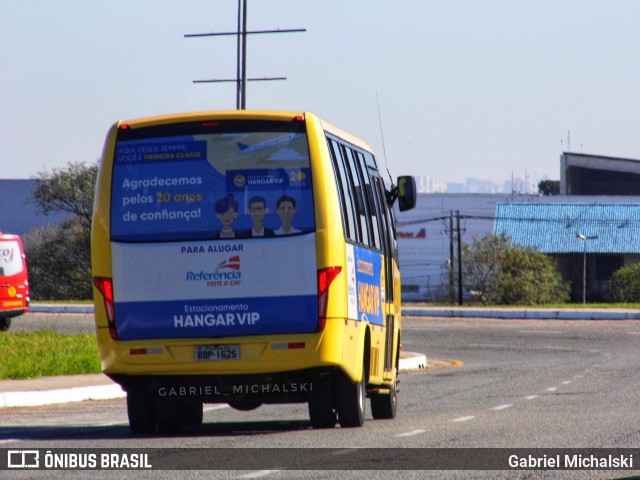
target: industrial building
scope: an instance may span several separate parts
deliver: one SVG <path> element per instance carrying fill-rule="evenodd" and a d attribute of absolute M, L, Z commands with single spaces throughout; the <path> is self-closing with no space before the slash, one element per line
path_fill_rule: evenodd
<path fill-rule="evenodd" d="M 624 266 L 640 262 L 640 203 L 625 203 L 511 204 L 498 204 L 494 233 L 505 234 L 516 244 L 537 249 L 552 256 L 564 281 L 570 282 L 572 299 L 576 301 L 606 301 L 606 285 L 615 271 Z"/>
<path fill-rule="evenodd" d="M 561 156 L 561 175 L 560 194 L 569 196 L 600 195 L 631 196 L 640 195 L 640 160 L 584 154 L 564 152 Z"/>
<path fill-rule="evenodd" d="M 640 160 L 635 160 L 565 152 L 560 156 L 561 174 L 560 196 L 490 194 L 420 194 L 415 210 L 398 214 L 398 221 L 400 261 L 403 277 L 403 299 L 410 301 L 430 301 L 446 298 L 449 287 L 451 259 L 457 260 L 457 223 L 460 218 L 460 238 L 463 243 L 472 243 L 474 237 L 505 233 L 517 244 L 534 247 L 553 256 L 565 281 L 571 282 L 573 301 L 581 301 L 582 287 L 587 286 L 587 301 L 593 301 L 605 298 L 604 288 L 612 273 L 622 266 L 640 261 Z M 415 238 L 415 233 L 425 229 L 422 238 Z M 576 235 L 583 235 L 587 240 L 582 240 Z"/>

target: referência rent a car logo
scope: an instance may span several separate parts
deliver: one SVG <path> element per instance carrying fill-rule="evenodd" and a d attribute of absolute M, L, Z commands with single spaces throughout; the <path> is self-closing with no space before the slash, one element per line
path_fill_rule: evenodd
<path fill-rule="evenodd" d="M 190 271 L 186 273 L 186 281 L 206 282 L 208 287 L 228 287 L 239 286 L 241 281 L 241 276 L 240 255 L 235 255 L 224 260 L 217 265 L 213 271 Z"/>

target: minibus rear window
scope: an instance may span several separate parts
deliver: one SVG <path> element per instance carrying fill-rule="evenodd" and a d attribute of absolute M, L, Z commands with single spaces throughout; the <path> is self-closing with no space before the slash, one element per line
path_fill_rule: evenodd
<path fill-rule="evenodd" d="M 137 242 L 267 237 L 313 232 L 315 227 L 309 150 L 304 122 L 248 121 L 217 121 L 213 120 L 139 128 L 122 127 L 118 129 L 113 168 L 111 215 L 111 234 L 114 241 Z"/>

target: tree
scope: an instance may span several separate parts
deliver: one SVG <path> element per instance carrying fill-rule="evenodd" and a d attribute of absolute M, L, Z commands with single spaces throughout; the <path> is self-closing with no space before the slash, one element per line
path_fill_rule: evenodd
<path fill-rule="evenodd" d="M 510 247 L 510 240 L 504 235 L 500 236 L 490 235 L 482 239 L 475 237 L 471 246 L 466 244 L 463 246 L 462 265 L 464 287 L 474 295 L 478 297 L 482 303 L 489 304 L 495 304 L 498 300 L 494 286 L 498 283 L 499 279 L 500 265 L 500 258 L 504 251 Z"/>
<path fill-rule="evenodd" d="M 34 201 L 39 204 L 45 214 L 56 212 L 65 212 L 70 213 L 81 223 L 82 227 L 90 231 L 92 218 L 95 185 L 98 167 L 97 163 L 90 165 L 76 162 L 68 164 L 67 169 L 54 169 L 52 173 L 40 173 L 36 179 L 36 187 L 32 194 Z"/>
<path fill-rule="evenodd" d="M 559 195 L 560 193 L 560 181 L 554 180 L 541 180 L 538 185 L 538 192 L 542 195 L 546 196 Z"/>
<path fill-rule="evenodd" d="M 40 173 L 36 180 L 36 187 L 31 196 L 45 214 L 56 212 L 66 212 L 71 214 L 70 218 L 59 225 L 35 229 L 24 236 L 25 251 L 28 265 L 32 298 L 39 300 L 91 299 L 92 293 L 90 247 L 91 222 L 93 210 L 93 201 L 98 164 L 70 163 L 66 169 L 54 169 L 52 173 Z"/>
<path fill-rule="evenodd" d="M 628 303 L 634 302 L 635 303 L 640 302 L 640 264 L 633 264 L 619 269 L 613 274 L 606 287 L 607 294 L 610 299 L 615 302 Z"/>
<path fill-rule="evenodd" d="M 553 260 L 535 249 L 512 245 L 507 236 L 489 235 L 481 239 L 474 238 L 473 244 L 465 246 L 463 257 L 463 280 L 465 288 L 485 304 L 538 304 L 559 303 L 567 301 L 569 297 L 569 285 L 563 283 Z"/>
<path fill-rule="evenodd" d="M 556 268 L 555 262 L 548 256 L 533 249 L 520 247 L 507 249 L 501 258 L 500 265 L 500 280 L 498 284 L 498 295 L 500 304 L 517 304 L 540 305 L 552 303 L 562 303 L 567 301 L 569 297 L 569 285 L 563 283 L 561 277 Z"/>
<path fill-rule="evenodd" d="M 30 279 L 30 291 L 32 299 L 39 300 L 61 300 L 90 299 L 92 295 L 90 249 L 86 231 L 79 226 L 79 222 L 70 221 L 58 226 L 41 227 L 31 231 L 23 238 Z"/>

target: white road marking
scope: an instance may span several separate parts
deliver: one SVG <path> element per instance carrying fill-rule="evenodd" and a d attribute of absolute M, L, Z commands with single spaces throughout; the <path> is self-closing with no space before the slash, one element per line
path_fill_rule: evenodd
<path fill-rule="evenodd" d="M 460 417 L 453 420 L 453 422 L 462 422 L 471 420 L 477 418 L 474 416 L 463 416 L 465 417 Z"/>
<path fill-rule="evenodd" d="M 504 404 L 495 407 L 490 410 L 495 411 L 499 411 L 507 409 L 513 407 L 513 404 Z"/>
<path fill-rule="evenodd" d="M 531 400 L 535 399 L 539 397 L 538 395 L 530 395 L 524 398 L 527 400 Z"/>
<path fill-rule="evenodd" d="M 125 420 L 123 421 L 103 422 L 99 424 L 95 425 L 99 427 L 104 427 L 123 426 L 127 426 L 128 424 L 129 423 Z"/>
<path fill-rule="evenodd" d="M 550 330 L 521 330 L 522 333 L 525 333 L 537 335 L 544 333 L 545 334 L 560 334 L 561 332 L 562 331 Z"/>
<path fill-rule="evenodd" d="M 257 471 L 246 474 L 239 477 L 238 478 L 248 479 L 255 478 L 261 478 L 269 475 L 273 473 L 281 471 L 282 470 L 261 470 Z"/>
<path fill-rule="evenodd" d="M 228 408 L 230 408 L 229 405 L 225 404 L 214 404 L 216 405 L 204 406 L 203 409 L 204 412 L 218 410 Z"/>
<path fill-rule="evenodd" d="M 353 452 L 357 451 L 359 449 L 340 449 L 342 450 L 335 451 L 330 453 L 330 455 L 345 455 L 350 454 Z"/>
<path fill-rule="evenodd" d="M 417 429 L 415 430 L 414 430 L 396 435 L 396 437 L 406 437 L 419 435 L 426 432 L 422 429 Z"/>

